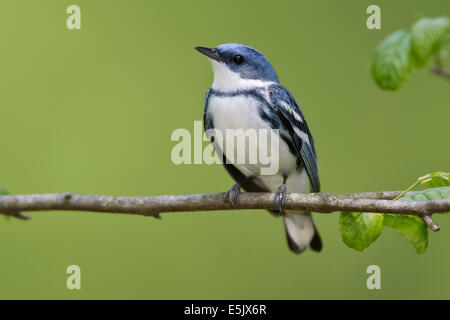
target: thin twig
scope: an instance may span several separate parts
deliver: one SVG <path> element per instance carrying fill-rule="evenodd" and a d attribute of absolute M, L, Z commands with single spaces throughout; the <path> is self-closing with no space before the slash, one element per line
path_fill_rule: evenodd
<path fill-rule="evenodd" d="M 438 53 L 435 57 L 435 66 L 430 70 L 434 73 L 445 78 L 450 80 L 450 72 L 449 72 L 444 69 L 440 54 Z"/>
<path fill-rule="evenodd" d="M 273 201 L 274 193 L 241 193 L 240 198 L 240 203 L 236 206 L 231 205 L 228 201 L 224 201 L 224 193 L 210 194 L 180 195 L 172 195 L 141 197 L 120 197 L 97 195 L 87 195 L 67 193 L 53 194 L 10 195 L 0 196 L 0 212 L 21 218 L 26 216 L 17 213 L 24 211 L 47 211 L 51 210 L 66 211 L 83 211 L 113 213 L 122 213 L 159 217 L 159 213 L 166 212 L 183 212 L 244 209 L 275 209 Z M 414 201 L 410 202 L 390 200 L 402 193 L 394 192 L 383 192 L 360 193 L 345 195 L 337 195 L 329 193 L 308 193 L 302 194 L 294 193 L 288 194 L 284 209 L 311 211 L 321 213 L 329 213 L 337 211 L 387 213 L 416 215 L 422 217 L 429 227 L 434 231 L 438 231 L 439 227 L 431 220 L 431 214 L 450 211 L 450 199 L 444 199 L 425 201 Z"/>
<path fill-rule="evenodd" d="M 4 211 L 0 213 L 8 216 L 12 216 L 19 219 L 26 220 L 31 219 L 31 217 L 30 216 L 23 213 L 24 212 L 16 211 Z"/>
<path fill-rule="evenodd" d="M 435 66 L 430 70 L 437 75 L 441 76 L 449 80 L 450 80 L 450 72 L 449 72 L 442 68 L 438 66 Z"/>
<path fill-rule="evenodd" d="M 440 230 L 440 227 L 432 220 L 431 216 L 427 215 L 426 215 L 422 217 L 422 218 L 425 223 L 432 231 L 436 232 Z"/>

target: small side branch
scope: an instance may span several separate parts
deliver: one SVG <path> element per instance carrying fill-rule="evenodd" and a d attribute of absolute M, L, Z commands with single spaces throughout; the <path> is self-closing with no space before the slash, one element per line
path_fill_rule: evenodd
<path fill-rule="evenodd" d="M 450 80 L 450 72 L 447 71 L 441 67 L 437 65 L 430 70 L 437 75 L 438 75 L 447 79 Z"/>
<path fill-rule="evenodd" d="M 449 80 L 450 80 L 450 71 L 449 73 L 446 69 L 445 71 L 443 64 L 441 60 L 441 57 L 438 53 L 435 57 L 435 66 L 430 70 L 434 73 Z"/>
<path fill-rule="evenodd" d="M 273 199 L 274 193 L 241 193 L 240 202 L 236 207 L 231 205 L 228 201 L 224 201 L 224 194 L 167 195 L 161 196 L 137 197 L 120 197 L 97 195 L 89 195 L 66 193 L 59 194 L 46 194 L 12 195 L 0 196 L 0 212 L 9 215 L 22 219 L 30 218 L 22 211 L 80 211 L 133 214 L 160 218 L 159 214 L 165 212 L 183 212 L 244 209 L 274 209 Z M 338 211 L 404 214 L 420 216 L 433 231 L 438 231 L 439 227 L 431 219 L 431 214 L 450 211 L 450 199 L 441 199 L 437 200 L 408 202 L 391 200 L 402 192 L 382 192 L 360 193 L 344 195 L 337 195 L 329 193 L 310 193 L 302 194 L 292 193 L 288 195 L 285 205 L 285 209 L 310 211 L 321 213 L 329 213 Z"/>
<path fill-rule="evenodd" d="M 431 215 L 426 215 L 422 217 L 422 218 L 425 223 L 432 231 L 436 232 L 440 230 L 440 227 L 432 220 Z"/>

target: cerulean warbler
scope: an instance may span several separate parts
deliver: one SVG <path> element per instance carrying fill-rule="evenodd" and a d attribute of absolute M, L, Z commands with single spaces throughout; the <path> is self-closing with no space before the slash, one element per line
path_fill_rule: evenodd
<path fill-rule="evenodd" d="M 280 84 L 275 70 L 263 54 L 251 47 L 234 43 L 227 43 L 214 48 L 196 47 L 197 50 L 208 57 L 212 64 L 214 75 L 214 81 L 205 98 L 204 121 L 205 130 L 209 131 L 213 129 L 223 133 L 223 138 L 227 129 L 239 130 L 258 129 L 278 130 L 280 139 L 270 141 L 278 144 L 276 149 L 279 154 L 278 171 L 268 176 L 261 174 L 261 163 L 235 163 L 226 160 L 231 151 L 238 151 L 224 148 L 225 142 L 220 146 L 215 142 L 216 152 L 222 156 L 224 166 L 237 183 L 226 193 L 226 197 L 234 204 L 238 203 L 240 188 L 250 192 L 275 192 L 275 201 L 279 203 L 280 209 L 279 213 L 283 216 L 289 247 L 296 253 L 300 253 L 309 247 L 315 251 L 321 251 L 322 243 L 310 212 L 285 210 L 283 207 L 287 192 L 306 193 L 308 176 L 312 192 L 320 192 L 317 159 L 314 142 L 305 119 L 298 104 L 289 91 Z M 214 145 L 215 137 L 210 135 Z M 260 140 L 256 147 L 262 147 Z"/>

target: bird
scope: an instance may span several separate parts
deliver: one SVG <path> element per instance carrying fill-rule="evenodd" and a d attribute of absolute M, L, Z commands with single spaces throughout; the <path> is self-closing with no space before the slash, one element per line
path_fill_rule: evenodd
<path fill-rule="evenodd" d="M 269 192 L 276 193 L 273 200 L 280 210 L 269 210 L 274 215 L 283 217 L 288 245 L 291 251 L 298 254 L 309 248 L 319 253 L 322 248 L 322 241 L 310 212 L 283 209 L 288 192 L 307 193 L 308 178 L 310 183 L 310 192 L 320 192 L 320 184 L 316 151 L 313 138 L 298 103 L 288 89 L 281 85 L 274 67 L 262 53 L 249 46 L 236 43 L 226 43 L 213 48 L 198 46 L 194 48 L 207 57 L 212 65 L 214 76 L 212 85 L 205 95 L 203 120 L 205 132 L 213 132 L 209 137 L 226 170 L 236 182 L 225 194 L 224 201 L 230 201 L 233 206 L 238 206 L 241 188 L 248 192 Z M 226 158 L 232 152 L 215 141 L 214 131 L 239 130 L 256 129 L 277 130 L 279 136 L 277 150 L 279 154 L 278 170 L 272 175 L 261 175 L 261 164 L 236 163 Z M 261 148 L 259 142 L 256 147 Z"/>

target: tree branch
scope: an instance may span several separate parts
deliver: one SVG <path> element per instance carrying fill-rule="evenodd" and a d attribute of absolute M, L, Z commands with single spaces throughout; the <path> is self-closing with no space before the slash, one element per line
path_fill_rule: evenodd
<path fill-rule="evenodd" d="M 447 79 L 450 80 L 450 72 L 446 71 L 446 70 L 439 66 L 435 66 L 430 70 L 437 75 L 438 75 Z"/>
<path fill-rule="evenodd" d="M 438 53 L 435 57 L 435 66 L 430 70 L 437 75 L 441 76 L 449 80 L 450 80 L 450 72 L 444 69 L 440 54 Z"/>
<path fill-rule="evenodd" d="M 120 197 L 97 195 L 87 195 L 67 193 L 53 194 L 11 195 L 0 196 L 0 213 L 23 219 L 30 218 L 21 211 L 40 211 L 59 210 L 82 211 L 133 214 L 160 218 L 159 214 L 163 212 L 183 212 L 244 209 L 276 209 L 277 205 L 273 204 L 274 194 L 270 193 L 247 193 L 240 194 L 240 203 L 235 207 L 231 205 L 229 201 L 224 201 L 224 194 L 169 195 L 161 196 L 135 197 Z M 431 219 L 431 214 L 450 211 L 450 199 L 441 199 L 437 200 L 405 202 L 391 200 L 401 193 L 396 191 L 359 193 L 344 195 L 337 195 L 329 193 L 308 193 L 302 194 L 292 193 L 288 194 L 284 209 L 312 211 L 322 213 L 329 213 L 337 211 L 386 213 L 415 215 L 421 217 L 433 231 L 438 231 L 439 227 Z"/>

